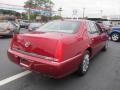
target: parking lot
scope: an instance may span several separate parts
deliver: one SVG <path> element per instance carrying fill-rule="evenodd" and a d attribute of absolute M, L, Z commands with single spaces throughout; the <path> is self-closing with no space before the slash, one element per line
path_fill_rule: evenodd
<path fill-rule="evenodd" d="M 83 77 L 81 77 L 76 74 L 75 73 L 64 78 L 59 80 L 52 79 L 48 77 L 44 76 L 41 75 L 41 74 L 29 72 L 28 74 L 25 74 L 19 78 L 13 79 L 7 83 L 3 84 L 1 84 L 1 81 L 4 80 L 8 80 L 8 78 L 13 77 L 11 76 L 22 74 L 20 73 L 26 72 L 25 70 L 9 61 L 8 57 L 7 56 L 7 49 L 8 49 L 11 38 L 4 38 L 0 37 L 0 85 L 0 90 L 119 90 L 120 88 L 120 42 L 115 42 L 109 41 L 108 44 L 108 50 L 105 52 L 101 52 L 94 58 L 93 59 L 91 63 L 90 68 L 87 74 Z M 20 30 L 23 32 L 28 32 L 25 30 Z"/>

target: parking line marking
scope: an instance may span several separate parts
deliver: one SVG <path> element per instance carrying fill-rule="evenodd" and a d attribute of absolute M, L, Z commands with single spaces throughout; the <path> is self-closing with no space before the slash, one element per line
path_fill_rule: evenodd
<path fill-rule="evenodd" d="M 25 71 L 23 72 L 10 77 L 0 81 L 0 86 L 2 86 L 17 79 L 18 79 L 31 73 L 31 71 Z"/>

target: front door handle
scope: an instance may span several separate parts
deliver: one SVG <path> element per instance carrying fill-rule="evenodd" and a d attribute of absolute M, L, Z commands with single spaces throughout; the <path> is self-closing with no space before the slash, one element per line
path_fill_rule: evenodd
<path fill-rule="evenodd" d="M 78 41 L 83 40 L 83 38 L 78 37 L 77 39 Z"/>

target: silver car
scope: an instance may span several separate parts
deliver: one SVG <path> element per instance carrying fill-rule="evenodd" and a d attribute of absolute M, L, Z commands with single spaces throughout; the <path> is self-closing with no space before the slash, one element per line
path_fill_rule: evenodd
<path fill-rule="evenodd" d="M 31 23 L 28 28 L 29 31 L 33 31 L 37 29 L 43 25 L 42 23 Z"/>
<path fill-rule="evenodd" d="M 0 21 L 0 36 L 12 36 L 13 35 L 15 31 L 17 31 L 19 27 L 15 22 L 11 21 Z M 19 32 L 19 31 L 18 30 L 18 32 Z"/>

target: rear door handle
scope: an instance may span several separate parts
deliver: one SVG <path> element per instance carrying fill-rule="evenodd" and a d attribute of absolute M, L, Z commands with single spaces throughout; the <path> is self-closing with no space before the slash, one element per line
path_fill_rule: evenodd
<path fill-rule="evenodd" d="M 101 39 L 104 39 L 104 36 L 101 36 Z"/>
<path fill-rule="evenodd" d="M 95 38 L 90 39 L 93 41 L 95 41 Z"/>

